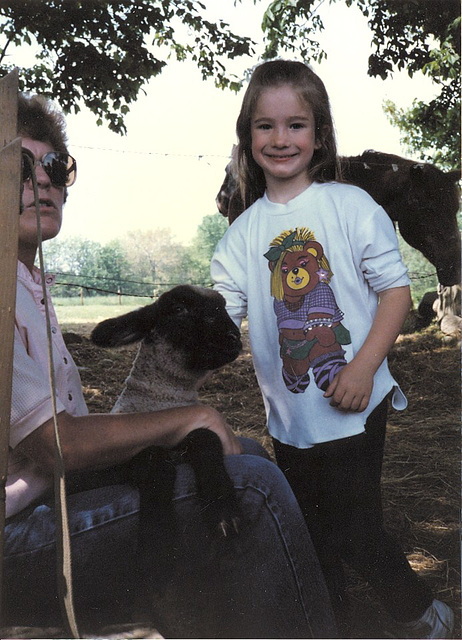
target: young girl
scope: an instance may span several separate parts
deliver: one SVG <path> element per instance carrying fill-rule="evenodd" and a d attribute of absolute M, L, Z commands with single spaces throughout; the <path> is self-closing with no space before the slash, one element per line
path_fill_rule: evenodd
<path fill-rule="evenodd" d="M 363 190 L 340 182 L 334 130 L 326 88 L 311 68 L 299 62 L 278 60 L 259 65 L 252 74 L 237 123 L 238 146 L 237 153 L 241 196 L 247 209 L 231 226 L 216 249 L 211 272 L 217 288 L 226 298 L 228 311 L 238 325 L 247 314 L 254 365 L 264 401 L 278 465 L 284 471 L 301 506 L 321 562 L 344 638 L 349 626 L 342 561 L 346 562 L 374 586 L 391 616 L 404 626 L 398 637 L 449 638 L 454 619 L 451 609 L 433 598 L 428 587 L 412 571 L 401 549 L 384 529 L 380 491 L 380 480 L 389 396 L 395 408 L 404 409 L 407 401 L 389 372 L 386 358 L 410 309 L 409 279 L 399 254 L 394 228 L 385 211 Z"/>

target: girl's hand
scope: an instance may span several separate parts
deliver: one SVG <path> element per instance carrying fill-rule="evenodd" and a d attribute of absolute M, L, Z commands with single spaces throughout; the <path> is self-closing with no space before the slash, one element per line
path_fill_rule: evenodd
<path fill-rule="evenodd" d="M 352 361 L 343 368 L 336 376 L 325 392 L 323 397 L 331 398 L 330 405 L 342 411 L 350 411 L 361 412 L 365 410 L 368 406 L 373 386 L 373 373 Z"/>
<path fill-rule="evenodd" d="M 374 375 L 393 345 L 409 312 L 411 305 L 410 290 L 408 286 L 404 286 L 385 290 L 379 293 L 379 303 L 373 323 L 365 342 L 352 361 L 339 372 L 327 389 L 324 396 L 331 399 L 331 405 L 345 411 L 364 411 L 368 405 L 372 391 Z"/>

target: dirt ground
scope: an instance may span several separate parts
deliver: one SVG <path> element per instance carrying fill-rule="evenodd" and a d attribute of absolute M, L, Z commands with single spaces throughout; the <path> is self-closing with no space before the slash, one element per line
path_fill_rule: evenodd
<path fill-rule="evenodd" d="M 459 344 L 445 338 L 434 325 L 424 331 L 400 336 L 389 358 L 391 370 L 408 397 L 409 407 L 405 412 L 392 411 L 390 415 L 383 474 L 383 496 L 386 522 L 389 529 L 401 542 L 414 569 L 430 583 L 437 597 L 450 605 L 456 613 L 455 639 L 460 637 L 460 573 L 459 518 L 460 492 L 460 383 Z M 201 400 L 212 405 L 223 413 L 238 434 L 253 437 L 263 443 L 272 454 L 271 444 L 266 432 L 264 410 L 247 346 L 236 362 L 227 366 L 213 376 L 201 390 Z M 71 326 L 66 340 L 80 371 L 90 412 L 106 412 L 111 408 L 129 371 L 135 348 L 126 346 L 120 350 L 101 350 L 88 341 L 89 327 Z M 352 572 L 349 576 L 349 588 L 354 608 L 354 638 L 384 638 L 383 625 L 387 623 L 386 615 L 368 585 Z"/>

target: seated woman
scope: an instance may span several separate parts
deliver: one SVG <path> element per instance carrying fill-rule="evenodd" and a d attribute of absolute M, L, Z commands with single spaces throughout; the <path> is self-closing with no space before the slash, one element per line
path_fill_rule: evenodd
<path fill-rule="evenodd" d="M 174 553 L 172 579 L 165 592 L 153 604 L 152 624 L 166 637 L 217 638 L 334 638 L 336 633 L 325 584 L 297 502 L 284 477 L 257 443 L 239 440 L 219 413 L 211 407 L 200 405 L 140 414 L 88 414 L 77 369 L 65 346 L 50 299 L 59 432 L 66 471 L 73 476 L 119 466 L 150 445 L 172 448 L 194 429 L 206 426 L 220 437 L 226 457 L 226 465 L 237 491 L 244 523 L 239 535 L 218 543 L 210 538 L 202 522 L 195 498 L 195 483 L 189 466 L 179 465 L 174 500 L 179 533 Z M 44 304 L 40 273 L 34 265 L 38 246 L 33 184 L 26 174 L 23 184 L 23 209 L 20 219 L 14 362 L 4 558 L 4 582 L 3 625 L 60 625 L 60 615 L 56 587 L 55 510 L 52 493 L 54 457 L 53 411 L 49 384 Z M 82 491 L 69 492 L 68 507 L 73 565 L 73 589 L 78 624 L 89 629 L 129 620 L 132 602 L 137 596 L 131 576 L 136 563 L 139 496 L 135 487 L 115 482 Z M 54 238 L 60 230 L 67 190 L 75 178 L 75 161 L 68 155 L 64 118 L 50 103 L 38 97 L 19 96 L 18 133 L 35 160 L 43 240 Z M 152 544 L 160 559 L 171 547 L 153 529 Z M 47 276 L 47 286 L 54 280 Z M 154 565 L 152 584 L 156 580 Z"/>

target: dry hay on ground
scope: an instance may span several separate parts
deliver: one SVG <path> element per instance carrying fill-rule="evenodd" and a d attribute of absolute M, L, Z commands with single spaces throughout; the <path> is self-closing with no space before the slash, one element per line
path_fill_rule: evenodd
<path fill-rule="evenodd" d="M 390 412 L 383 476 L 385 518 L 389 529 L 400 541 L 414 569 L 431 584 L 436 596 L 451 605 L 456 615 L 456 637 L 460 638 L 460 571 L 459 539 L 460 461 L 459 411 L 460 407 L 459 349 L 457 344 L 447 341 L 434 325 L 422 332 L 400 336 L 390 356 L 390 368 L 408 397 L 409 407 L 405 412 Z M 206 383 L 201 393 L 201 400 L 220 410 L 239 435 L 246 435 L 258 440 L 271 451 L 271 442 L 266 432 L 264 410 L 247 347 L 237 361 L 225 367 Z M 80 369 L 87 402 L 91 412 L 105 412 L 110 410 L 128 373 L 136 347 L 128 347 L 118 350 L 102 350 L 92 345 L 80 327 L 74 327 L 79 337 L 68 336 L 69 347 Z M 351 596 L 355 614 L 355 638 L 384 638 L 382 627 L 386 617 L 372 591 L 360 578 L 352 573 L 349 577 Z"/>

